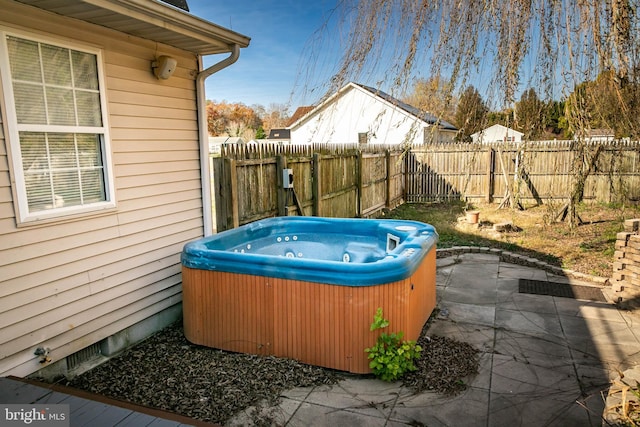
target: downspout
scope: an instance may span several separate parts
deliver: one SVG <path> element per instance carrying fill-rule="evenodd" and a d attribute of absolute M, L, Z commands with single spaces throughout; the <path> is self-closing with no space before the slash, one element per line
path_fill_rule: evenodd
<path fill-rule="evenodd" d="M 239 56 L 240 48 L 237 44 L 231 45 L 231 54 L 226 58 L 204 70 L 200 71 L 196 78 L 196 88 L 198 115 L 201 169 L 201 183 L 203 208 L 204 236 L 208 236 L 215 233 L 212 213 L 214 208 L 213 207 L 211 193 L 211 175 L 209 159 L 209 150 L 206 105 L 205 79 L 211 75 L 231 65 L 236 62 Z"/>

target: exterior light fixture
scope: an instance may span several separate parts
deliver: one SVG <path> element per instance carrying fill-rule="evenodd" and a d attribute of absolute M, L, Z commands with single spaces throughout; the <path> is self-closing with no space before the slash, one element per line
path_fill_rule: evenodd
<path fill-rule="evenodd" d="M 171 57 L 163 55 L 154 60 L 151 65 L 154 75 L 159 79 L 164 80 L 169 79 L 174 72 L 177 66 L 177 60 Z"/>

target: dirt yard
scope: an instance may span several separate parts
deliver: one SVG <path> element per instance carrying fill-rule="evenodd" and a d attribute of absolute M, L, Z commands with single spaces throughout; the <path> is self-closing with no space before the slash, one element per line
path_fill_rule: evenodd
<path fill-rule="evenodd" d="M 583 204 L 579 206 L 578 213 L 583 223 L 571 230 L 567 222 L 558 222 L 554 220 L 562 205 L 547 204 L 539 206 L 525 206 L 524 210 L 505 208 L 499 209 L 497 204 L 477 204 L 469 205 L 462 202 L 448 203 L 405 204 L 390 212 L 388 217 L 419 220 L 434 225 L 440 236 L 439 247 L 475 245 L 499 248 L 520 253 L 524 253 L 552 264 L 584 273 L 604 277 L 611 276 L 616 234 L 623 230 L 624 219 L 640 218 L 640 205 L 631 206 L 592 204 Z M 479 220 L 478 224 L 469 224 L 466 219 L 466 211 L 479 211 Z M 505 225 L 506 231 L 498 232 L 493 229 L 495 224 Z"/>

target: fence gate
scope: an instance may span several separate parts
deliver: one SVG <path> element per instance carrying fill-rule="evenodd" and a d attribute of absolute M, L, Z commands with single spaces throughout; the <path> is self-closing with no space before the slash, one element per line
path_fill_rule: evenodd
<path fill-rule="evenodd" d="M 283 146 L 272 144 L 263 144 L 254 146 L 223 146 L 220 157 L 210 156 L 210 162 L 214 209 L 217 231 L 222 231 L 263 218 L 290 215 L 310 215 L 332 217 L 367 217 L 374 216 L 383 209 L 396 207 L 404 201 L 405 172 L 404 153 L 396 146 L 322 145 L 296 146 Z"/>

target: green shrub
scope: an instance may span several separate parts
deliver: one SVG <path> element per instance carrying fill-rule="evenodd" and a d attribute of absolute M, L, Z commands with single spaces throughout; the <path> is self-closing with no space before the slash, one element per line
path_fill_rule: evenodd
<path fill-rule="evenodd" d="M 403 341 L 403 332 L 387 334 L 383 331 L 378 338 L 376 344 L 372 347 L 364 349 L 368 353 L 369 365 L 375 376 L 384 381 L 394 381 L 398 379 L 407 372 L 417 370 L 413 361 L 420 357 L 422 348 L 413 341 L 409 340 Z M 371 331 L 385 328 L 389 325 L 389 321 L 383 318 L 382 308 L 378 308 L 370 328 Z"/>

